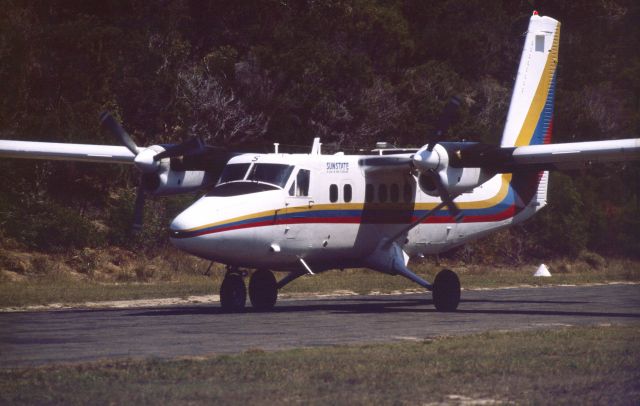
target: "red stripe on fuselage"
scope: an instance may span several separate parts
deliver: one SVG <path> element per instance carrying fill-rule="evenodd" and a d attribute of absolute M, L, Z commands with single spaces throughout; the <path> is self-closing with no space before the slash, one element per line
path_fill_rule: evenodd
<path fill-rule="evenodd" d="M 269 220 L 217 228 L 213 230 L 205 230 L 194 234 L 190 237 L 195 237 L 229 231 L 268 226 L 295 224 L 318 224 L 322 223 L 333 224 L 362 224 L 361 217 L 353 216 L 347 217 L 336 217 L 332 218 L 322 217 L 309 217 L 293 218 L 277 221 Z M 474 216 L 467 216 L 463 218 L 462 223 L 487 222 L 491 222 L 504 220 L 514 216 L 518 211 L 515 205 L 511 205 L 500 213 L 488 215 Z M 435 217 L 431 217 L 423 221 L 422 224 L 436 224 L 455 223 L 454 217 L 449 216 L 439 216 Z M 411 222 L 393 223 L 379 223 L 382 224 L 389 224 L 404 225 L 409 224 L 418 218 L 413 216 Z"/>

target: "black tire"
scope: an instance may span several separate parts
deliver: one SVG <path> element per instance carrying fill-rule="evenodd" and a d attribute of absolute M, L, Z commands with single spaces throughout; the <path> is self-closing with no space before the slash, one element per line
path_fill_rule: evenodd
<path fill-rule="evenodd" d="M 252 306 L 259 311 L 269 311 L 274 307 L 277 300 L 278 291 L 276 278 L 271 271 L 263 269 L 259 269 L 252 274 L 249 283 L 249 295 Z"/>
<path fill-rule="evenodd" d="M 459 279 L 456 273 L 447 269 L 443 269 L 436 276 L 433 286 L 433 300 L 436 310 L 443 312 L 452 312 L 456 310 L 460 301 L 461 292 Z"/>
<path fill-rule="evenodd" d="M 246 289 L 244 281 L 241 275 L 235 274 L 230 274 L 224 277 L 220 290 L 220 300 L 223 311 L 228 312 L 239 312 L 244 310 L 246 302 Z"/>

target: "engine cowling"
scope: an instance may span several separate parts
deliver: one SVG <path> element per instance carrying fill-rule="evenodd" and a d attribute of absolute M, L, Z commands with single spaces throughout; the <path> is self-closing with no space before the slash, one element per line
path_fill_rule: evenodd
<path fill-rule="evenodd" d="M 201 170 L 185 170 L 184 165 L 176 165 L 179 161 L 172 162 L 170 158 L 165 158 L 158 160 L 154 160 L 154 156 L 166 150 L 163 146 L 153 145 L 140 151 L 135 159 L 135 164 L 143 173 L 142 185 L 146 193 L 156 196 L 167 196 L 192 192 L 211 185 L 217 180 L 213 175 Z"/>
<path fill-rule="evenodd" d="M 166 196 L 193 192 L 214 185 L 217 180 L 210 174 L 204 171 L 178 171 L 167 169 L 154 174 L 145 174 L 145 179 L 144 184 L 145 192 L 155 196 Z"/>
<path fill-rule="evenodd" d="M 413 156 L 413 165 L 418 174 L 418 184 L 422 191 L 427 194 L 433 196 L 442 196 L 434 178 L 434 174 L 440 179 L 441 183 L 450 195 L 457 195 L 471 191 L 478 186 L 490 179 L 494 174 L 481 168 L 465 167 L 455 167 L 450 165 L 450 153 L 455 153 L 456 148 L 453 142 L 449 144 L 436 144 L 430 151 L 427 145 L 423 147 Z"/>

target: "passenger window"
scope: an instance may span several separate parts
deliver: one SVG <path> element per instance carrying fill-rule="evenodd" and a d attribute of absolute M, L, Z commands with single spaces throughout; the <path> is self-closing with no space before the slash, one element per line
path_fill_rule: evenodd
<path fill-rule="evenodd" d="M 398 202 L 399 198 L 399 188 L 397 184 L 392 184 L 390 188 L 390 198 L 392 202 Z"/>
<path fill-rule="evenodd" d="M 350 202 L 352 199 L 352 188 L 350 184 L 345 184 L 343 187 L 343 194 L 344 202 Z"/>
<path fill-rule="evenodd" d="M 378 195 L 379 201 L 383 203 L 387 201 L 388 194 L 387 187 L 385 184 L 380 184 L 378 190 Z"/>
<path fill-rule="evenodd" d="M 372 184 L 366 184 L 365 191 L 365 202 L 370 203 L 374 200 L 374 185 Z"/>
<path fill-rule="evenodd" d="M 330 202 L 334 203 L 335 202 L 338 200 L 338 186 L 334 184 L 332 184 L 331 183 L 329 193 L 330 191 Z"/>
<path fill-rule="evenodd" d="M 409 183 L 405 183 L 404 185 L 403 196 L 405 202 L 410 202 L 412 199 L 413 195 L 413 191 L 411 186 Z"/>

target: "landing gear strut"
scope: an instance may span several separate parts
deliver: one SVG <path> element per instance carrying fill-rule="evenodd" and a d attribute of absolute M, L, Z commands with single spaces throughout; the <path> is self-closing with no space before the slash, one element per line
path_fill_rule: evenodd
<path fill-rule="evenodd" d="M 223 311 L 230 312 L 239 312 L 244 309 L 246 301 L 246 289 L 242 273 L 236 268 L 230 266 L 225 276 L 220 289 L 220 300 Z"/>
<path fill-rule="evenodd" d="M 460 301 L 460 282 L 456 273 L 448 269 L 442 269 L 436 276 L 432 289 L 433 300 L 436 310 L 443 312 L 452 312 L 456 310 Z"/>
<path fill-rule="evenodd" d="M 264 269 L 258 269 L 251 276 L 249 284 L 249 295 L 252 306 L 259 311 L 267 311 L 272 309 L 277 301 L 278 289 L 276 278 L 271 271 Z"/>

